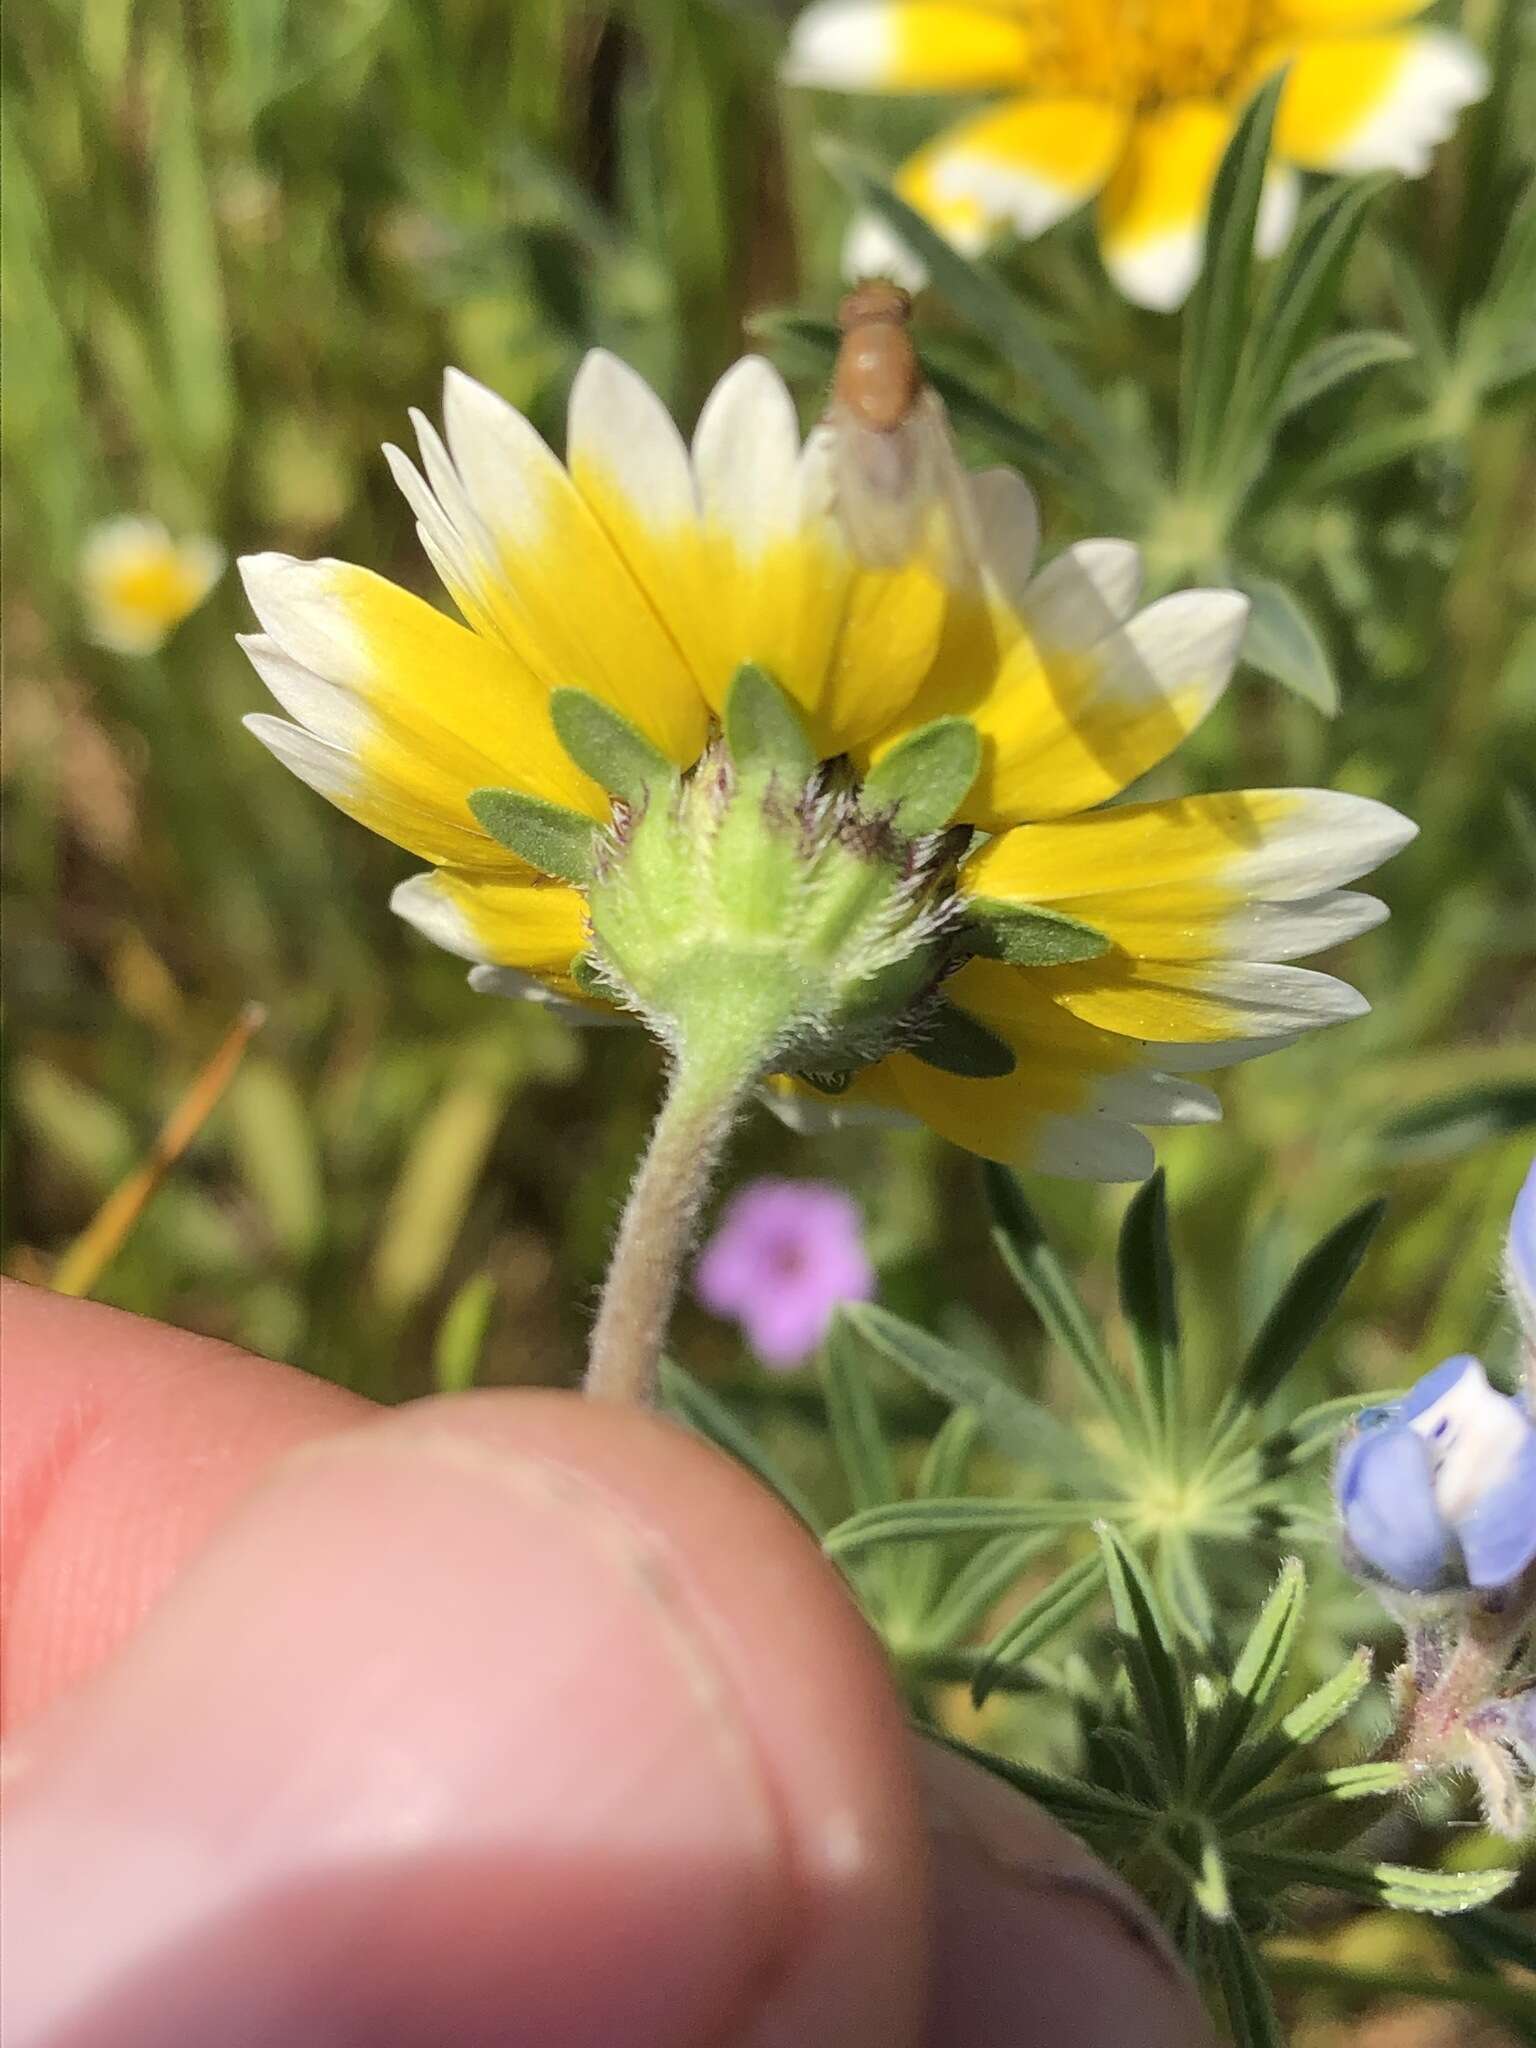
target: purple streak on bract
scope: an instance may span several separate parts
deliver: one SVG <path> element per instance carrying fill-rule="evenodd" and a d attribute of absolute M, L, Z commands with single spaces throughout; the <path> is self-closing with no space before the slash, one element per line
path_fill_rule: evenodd
<path fill-rule="evenodd" d="M 753 1351 L 768 1366 L 786 1370 L 804 1363 L 822 1341 L 838 1303 L 870 1299 L 875 1275 L 863 1243 L 861 1212 L 844 1190 L 829 1183 L 764 1178 L 748 1184 L 732 1198 L 695 1271 L 695 1291 L 706 1309 L 738 1321 Z"/>

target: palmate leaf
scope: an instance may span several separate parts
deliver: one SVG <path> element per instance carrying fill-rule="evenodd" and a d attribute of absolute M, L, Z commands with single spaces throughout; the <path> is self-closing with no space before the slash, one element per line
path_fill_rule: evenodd
<path fill-rule="evenodd" d="M 1022 305 L 1012 298 L 996 278 L 964 257 L 846 146 L 823 139 L 818 153 L 858 202 L 872 209 L 912 252 L 957 311 L 997 350 L 1003 361 L 1038 387 L 1043 398 L 1076 432 L 1097 457 L 1106 488 L 1148 481 L 1148 452 L 1124 432 L 1069 361 L 1042 334 Z"/>
<path fill-rule="evenodd" d="M 974 1704 L 981 1705 L 997 1685 L 1006 1669 L 1031 1657 L 1064 1630 L 1100 1596 L 1107 1576 L 1102 1556 L 1090 1555 L 1069 1565 L 1053 1582 L 1012 1617 L 985 1647 L 984 1661 L 973 1677 L 971 1690 Z"/>
<path fill-rule="evenodd" d="M 845 1305 L 839 1312 L 857 1338 L 879 1357 L 893 1363 L 952 1405 L 973 1408 L 982 1430 L 997 1450 L 1022 1463 L 1044 1467 L 1056 1477 L 1107 1492 L 1102 1468 L 1077 1435 L 1041 1405 L 1014 1387 L 994 1371 L 874 1304 Z"/>
<path fill-rule="evenodd" d="M 821 1536 L 825 1521 L 798 1486 L 774 1462 L 755 1437 L 722 1401 L 673 1361 L 664 1357 L 660 1363 L 660 1383 L 664 1403 L 683 1423 L 750 1469 L 814 1535 Z"/>
<path fill-rule="evenodd" d="M 1254 242 L 1276 111 L 1285 76 L 1283 70 L 1267 81 L 1247 104 L 1218 167 L 1206 222 L 1203 266 L 1185 313 L 1181 392 L 1181 466 L 1186 480 L 1204 479 L 1212 473 L 1230 407 L 1250 311 L 1250 283 L 1254 260 Z"/>
<path fill-rule="evenodd" d="M 1011 1276 L 1031 1302 L 1049 1334 L 1103 1410 L 1124 1429 L 1137 1430 L 1135 1409 L 1128 1389 L 1110 1361 L 1078 1291 L 1024 1197 L 1015 1176 L 1000 1165 L 989 1162 L 984 1165 L 984 1183 L 993 1218 L 992 1237 Z"/>

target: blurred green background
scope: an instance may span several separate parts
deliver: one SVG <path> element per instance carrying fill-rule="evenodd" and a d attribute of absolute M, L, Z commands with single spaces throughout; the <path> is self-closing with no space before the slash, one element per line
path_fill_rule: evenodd
<path fill-rule="evenodd" d="M 43 1279 L 249 998 L 271 1012 L 233 1088 L 98 1283 L 104 1298 L 220 1334 L 389 1398 L 463 1378 L 569 1380 L 621 1192 L 657 1094 L 658 1055 L 627 1033 L 574 1035 L 541 1014 L 471 996 L 459 968 L 389 916 L 388 889 L 412 865 L 291 780 L 238 726 L 264 695 L 232 641 L 247 620 L 233 573 L 156 659 L 126 659 L 86 642 L 73 577 L 81 536 L 100 517 L 140 509 L 243 550 L 345 555 L 428 590 L 430 578 L 377 450 L 456 362 L 524 407 L 558 443 L 565 390 L 583 349 L 600 342 L 635 360 L 686 420 L 765 310 L 831 311 L 847 200 L 811 147 L 832 132 L 891 162 L 937 110 L 784 92 L 773 79 L 788 10 L 746 0 L 200 0 L 34 0 L 6 16 L 6 1181 L 7 1269 Z M 1406 335 L 1414 353 L 1353 381 L 1291 421 L 1245 548 L 1302 606 L 1342 705 L 1334 719 L 1251 669 L 1155 789 L 1302 780 L 1380 794 L 1421 821 L 1423 836 L 1380 880 L 1395 916 L 1341 963 L 1377 1006 L 1372 1017 L 1222 1081 L 1227 1127 L 1164 1139 L 1194 1347 L 1212 1385 L 1298 1250 L 1365 1195 L 1390 1194 L 1389 1221 L 1312 1376 L 1318 1387 L 1394 1384 L 1451 1348 L 1499 1344 L 1495 1247 L 1536 1122 L 1536 457 L 1527 373 L 1480 376 L 1467 341 L 1536 133 L 1526 8 L 1470 8 L 1466 27 L 1498 47 L 1500 83 L 1423 185 L 1387 191 L 1349 271 L 1343 323 Z M 797 1141 L 761 1117 L 740 1137 L 730 1169 L 835 1175 L 862 1197 L 892 1305 L 1033 1359 L 1037 1342 L 989 1257 L 973 1165 L 915 1132 Z M 1177 379 L 1178 321 L 1133 312 L 1108 288 L 1083 223 L 996 259 L 1023 305 L 1135 434 L 1166 437 Z M 1055 432 L 1033 389 L 932 293 L 918 313 L 925 342 L 1017 422 Z M 1121 1191 L 1032 1188 L 1104 1301 Z M 689 1311 L 676 1346 L 697 1371 L 763 1389 L 731 1335 Z M 1095 504 L 1043 475 L 1048 548 L 1089 530 Z M 1421 423 L 1340 478 L 1333 450 L 1402 420 Z M 783 361 L 814 414 L 823 369 L 786 340 Z M 961 420 L 968 455 L 997 460 L 998 441 Z"/>

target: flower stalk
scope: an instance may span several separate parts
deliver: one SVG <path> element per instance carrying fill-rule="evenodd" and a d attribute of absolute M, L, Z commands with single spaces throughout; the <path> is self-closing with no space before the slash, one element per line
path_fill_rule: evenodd
<path fill-rule="evenodd" d="M 700 1212 L 735 1119 L 759 1075 L 759 1061 L 721 1055 L 679 1053 L 667 1092 L 626 1203 L 594 1325 L 584 1391 L 592 1397 L 653 1407 L 658 1395 L 660 1358 L 684 1262 L 694 1238 Z"/>

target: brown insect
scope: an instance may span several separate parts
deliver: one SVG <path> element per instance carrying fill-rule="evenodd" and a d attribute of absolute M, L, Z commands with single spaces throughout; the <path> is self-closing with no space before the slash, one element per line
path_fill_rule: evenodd
<path fill-rule="evenodd" d="M 837 508 L 855 552 L 872 567 L 893 568 L 921 554 L 942 556 L 939 566 L 952 578 L 975 553 L 975 523 L 968 488 L 956 457 L 943 403 L 926 383 L 910 332 L 910 294 L 891 282 L 875 279 L 860 282 L 842 301 L 837 315 L 842 338 L 834 371 L 826 425 L 831 437 L 833 490 Z"/>

